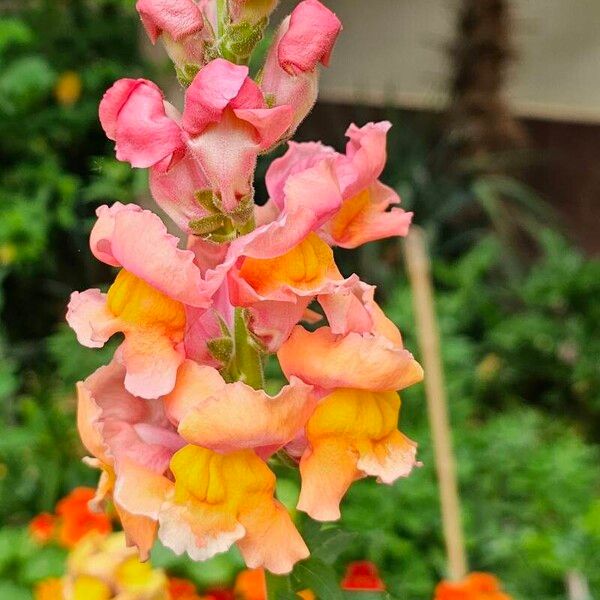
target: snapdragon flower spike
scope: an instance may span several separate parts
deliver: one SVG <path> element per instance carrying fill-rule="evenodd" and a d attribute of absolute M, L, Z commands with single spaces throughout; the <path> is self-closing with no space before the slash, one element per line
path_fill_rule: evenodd
<path fill-rule="evenodd" d="M 162 403 L 158 400 L 144 400 L 130 394 L 124 387 L 125 371 L 123 366 L 114 361 L 107 366 L 102 367 L 84 381 L 78 383 L 78 425 L 81 441 L 94 458 L 88 463 L 103 470 L 95 503 L 100 503 L 108 496 L 112 497 L 130 544 L 137 546 L 142 558 L 146 559 L 156 536 L 158 514 L 168 489 L 169 481 L 164 477 L 174 453 L 185 445 L 185 441 L 179 436 L 167 418 Z"/>
<path fill-rule="evenodd" d="M 278 356 L 282 368 L 287 377 L 294 375 L 322 390 L 323 397 L 307 424 L 304 439 L 296 440 L 294 452 L 301 454 L 300 465 L 302 484 L 298 507 L 317 521 L 337 520 L 340 516 L 339 504 L 352 482 L 364 476 L 376 476 L 382 483 L 391 484 L 398 478 L 408 476 L 416 463 L 416 444 L 397 429 L 401 401 L 396 391 L 422 380 L 423 372 L 410 353 L 403 349 L 400 333 L 382 313 L 374 312 L 373 332 L 335 335 L 328 326 L 311 333 L 298 326 L 279 351 Z"/>
<path fill-rule="evenodd" d="M 367 242 L 394 236 L 406 236 L 412 220 L 412 214 L 396 207 L 400 200 L 396 192 L 378 180 L 386 163 L 386 139 L 391 123 L 385 122 L 370 123 L 361 128 L 353 125 L 346 131 L 349 138 L 345 154 L 339 154 L 332 149 L 319 143 L 290 143 L 287 154 L 272 163 L 267 171 L 266 182 L 271 201 L 277 208 L 283 205 L 283 187 L 288 178 L 324 161 L 333 162 L 335 175 L 343 198 L 340 208 L 321 229 L 321 235 L 331 244 L 346 248 L 354 248 Z"/>
<path fill-rule="evenodd" d="M 223 59 L 214 59 L 200 71 L 186 92 L 182 124 L 189 148 L 200 163 L 205 174 L 224 211 L 229 214 L 234 211 L 242 199 L 252 196 L 252 181 L 258 155 L 275 145 L 288 129 L 292 118 L 292 108 L 287 105 L 268 108 L 262 93 L 256 84 L 248 75 L 248 67 L 233 64 Z"/>
<path fill-rule="evenodd" d="M 272 105 L 291 105 L 294 112 L 293 120 L 288 133 L 290 137 L 310 111 L 316 101 L 318 92 L 318 63 L 326 66 L 341 28 L 341 23 L 335 14 L 317 0 L 303 0 L 295 8 L 291 15 L 283 21 L 267 56 L 261 78 L 261 88 Z"/>
<path fill-rule="evenodd" d="M 164 46 L 177 68 L 181 77 L 186 78 L 199 69 L 206 61 L 207 50 L 210 44 L 214 42 L 214 34 L 209 22 L 205 18 L 203 10 L 209 2 L 205 0 L 196 1 L 192 0 L 137 0 L 136 8 L 152 44 L 156 44 L 160 38 L 163 42 Z"/>
<path fill-rule="evenodd" d="M 91 233 L 90 244 L 93 254 L 104 263 L 121 269 L 107 295 L 96 289 L 72 293 L 66 319 L 76 333 L 81 345 L 98 349 L 116 332 L 123 332 L 126 338 L 119 349 L 119 357 L 126 369 L 125 386 L 132 394 L 145 398 L 157 398 L 173 389 L 177 369 L 184 359 L 183 340 L 186 322 L 185 305 L 205 308 L 210 305 L 212 294 L 194 261 L 194 252 L 177 249 L 178 240 L 169 234 L 158 216 L 135 205 L 124 205 L 117 203 L 111 207 L 103 206 L 97 210 L 98 220 Z"/>

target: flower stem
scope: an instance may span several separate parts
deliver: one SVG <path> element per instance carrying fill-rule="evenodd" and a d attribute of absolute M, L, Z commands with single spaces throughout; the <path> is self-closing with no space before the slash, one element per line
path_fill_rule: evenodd
<path fill-rule="evenodd" d="M 255 389 L 264 389 L 264 380 L 263 367 L 261 357 L 261 353 L 252 339 L 247 326 L 245 310 L 239 307 L 235 309 L 234 320 L 234 335 L 235 357 L 236 365 L 243 381 Z"/>

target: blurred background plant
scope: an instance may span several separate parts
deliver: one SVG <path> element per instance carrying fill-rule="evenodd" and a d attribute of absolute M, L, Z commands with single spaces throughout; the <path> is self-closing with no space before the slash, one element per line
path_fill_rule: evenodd
<path fill-rule="evenodd" d="M 483 130 L 466 126 L 476 83 L 464 72 L 482 41 L 461 21 L 463 44 L 455 47 L 455 104 L 448 116 L 321 103 L 299 133 L 300 140 L 321 137 L 340 148 L 346 124 L 388 117 L 393 123 L 385 181 L 397 188 L 427 234 L 432 256 L 448 389 L 471 567 L 496 573 L 516 599 L 557 600 L 565 597 L 565 578 L 574 570 L 587 578 L 591 591 L 600 590 L 600 475 L 598 471 L 600 418 L 600 263 L 574 247 L 557 227 L 555 214 L 519 176 L 519 168 L 532 157 L 519 145 L 482 147 L 473 140 L 465 146 L 464 132 Z M 140 28 L 130 0 L 36 0 L 0 10 L 0 349 L 0 522 L 0 598 L 30 598 L 34 583 L 62 573 L 64 554 L 55 548 L 38 548 L 27 536 L 25 526 L 35 514 L 52 510 L 59 498 L 78 485 L 94 485 L 96 474 L 81 464 L 82 451 L 75 428 L 74 382 L 109 360 L 115 346 L 96 351 L 82 349 L 62 322 L 69 291 L 107 283 L 110 274 L 90 259 L 86 241 L 96 207 L 102 203 L 147 201 L 146 175 L 117 162 L 97 122 L 97 104 L 103 92 L 118 77 L 160 72 L 160 65 L 148 64 L 139 42 Z M 403 429 L 420 443 L 423 468 L 389 490 L 365 481 L 356 485 L 344 505 L 342 524 L 323 529 L 306 522 L 306 536 L 330 590 L 336 588 L 350 559 L 370 559 L 378 565 L 392 597 L 407 600 L 430 598 L 445 569 L 438 498 L 422 387 L 404 394 Z M 404 334 L 408 348 L 417 349 L 409 288 L 398 241 L 389 241 L 339 256 L 344 271 L 356 271 L 380 285 L 379 295 Z M 239 557 L 230 553 L 203 564 L 190 563 L 157 546 L 152 563 L 194 581 L 201 589 L 232 581 L 241 565 Z M 281 465 L 279 497 L 292 507 L 299 488 L 294 472 Z M 501 28 L 495 30 L 500 60 L 511 58 Z M 310 581 L 310 563 L 303 576 Z M 485 11 L 476 18 L 491 19 Z"/>

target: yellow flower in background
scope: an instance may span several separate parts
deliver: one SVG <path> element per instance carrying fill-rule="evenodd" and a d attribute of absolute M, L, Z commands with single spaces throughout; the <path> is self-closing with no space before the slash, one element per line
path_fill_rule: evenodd
<path fill-rule="evenodd" d="M 35 600 L 109 600 L 113 598 L 123 600 L 170 600 L 168 579 L 163 570 L 153 568 L 150 564 L 139 562 L 136 549 L 126 546 L 125 534 L 121 532 L 107 535 L 96 532 L 91 532 L 81 540 L 72 550 L 67 561 L 67 574 L 60 580 L 47 580 L 38 585 L 35 592 Z"/>
<path fill-rule="evenodd" d="M 75 71 L 65 71 L 59 78 L 54 90 L 54 95 L 59 103 L 64 106 L 72 106 L 79 100 L 82 90 L 82 82 L 80 76 Z"/>
<path fill-rule="evenodd" d="M 17 250 L 14 244 L 10 243 L 7 243 L 0 245 L 0 264 L 5 266 L 11 264 L 15 259 L 17 255 Z"/>
<path fill-rule="evenodd" d="M 494 353 L 490 353 L 484 357 L 477 367 L 476 371 L 478 378 L 482 381 L 490 381 L 496 378 L 502 367 L 502 361 L 500 357 Z"/>

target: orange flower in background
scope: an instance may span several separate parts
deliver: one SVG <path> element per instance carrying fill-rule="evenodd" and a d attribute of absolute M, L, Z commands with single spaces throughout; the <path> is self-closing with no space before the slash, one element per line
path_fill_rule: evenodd
<path fill-rule="evenodd" d="M 198 594 L 196 588 L 193 583 L 188 580 L 180 578 L 169 578 L 168 584 L 169 600 L 203 600 Z"/>
<path fill-rule="evenodd" d="M 51 513 L 41 513 L 31 520 L 28 527 L 29 533 L 34 540 L 41 544 L 45 544 L 51 541 L 54 537 L 56 524 L 56 519 Z"/>
<path fill-rule="evenodd" d="M 345 575 L 341 583 L 341 589 L 348 591 L 385 591 L 386 587 L 379 575 L 376 565 L 369 561 L 356 561 L 348 565 Z"/>
<path fill-rule="evenodd" d="M 236 579 L 234 589 L 234 598 L 237 600 L 267 600 L 267 591 L 265 573 L 263 569 L 248 569 L 239 573 Z M 308 590 L 304 590 L 296 594 L 299 599 L 306 600 L 317 600 L 312 591 Z M 219 598 L 216 600 L 222 600 Z"/>
<path fill-rule="evenodd" d="M 111 521 L 106 514 L 92 512 L 88 505 L 95 495 L 95 489 L 84 487 L 77 487 L 57 504 L 56 513 L 60 520 L 58 535 L 59 542 L 66 547 L 72 547 L 89 532 L 95 531 L 101 534 L 108 534 L 112 529 Z"/>
<path fill-rule="evenodd" d="M 60 578 L 50 578 L 45 580 L 44 580 L 37 584 L 34 591 L 34 596 L 35 600 L 63 600 L 64 597 L 63 592 L 63 584 Z"/>
<path fill-rule="evenodd" d="M 472 573 L 460 582 L 455 582 L 443 581 L 436 587 L 434 600 L 512 600 L 511 596 L 504 593 L 497 578 L 492 575 L 485 573 Z"/>

